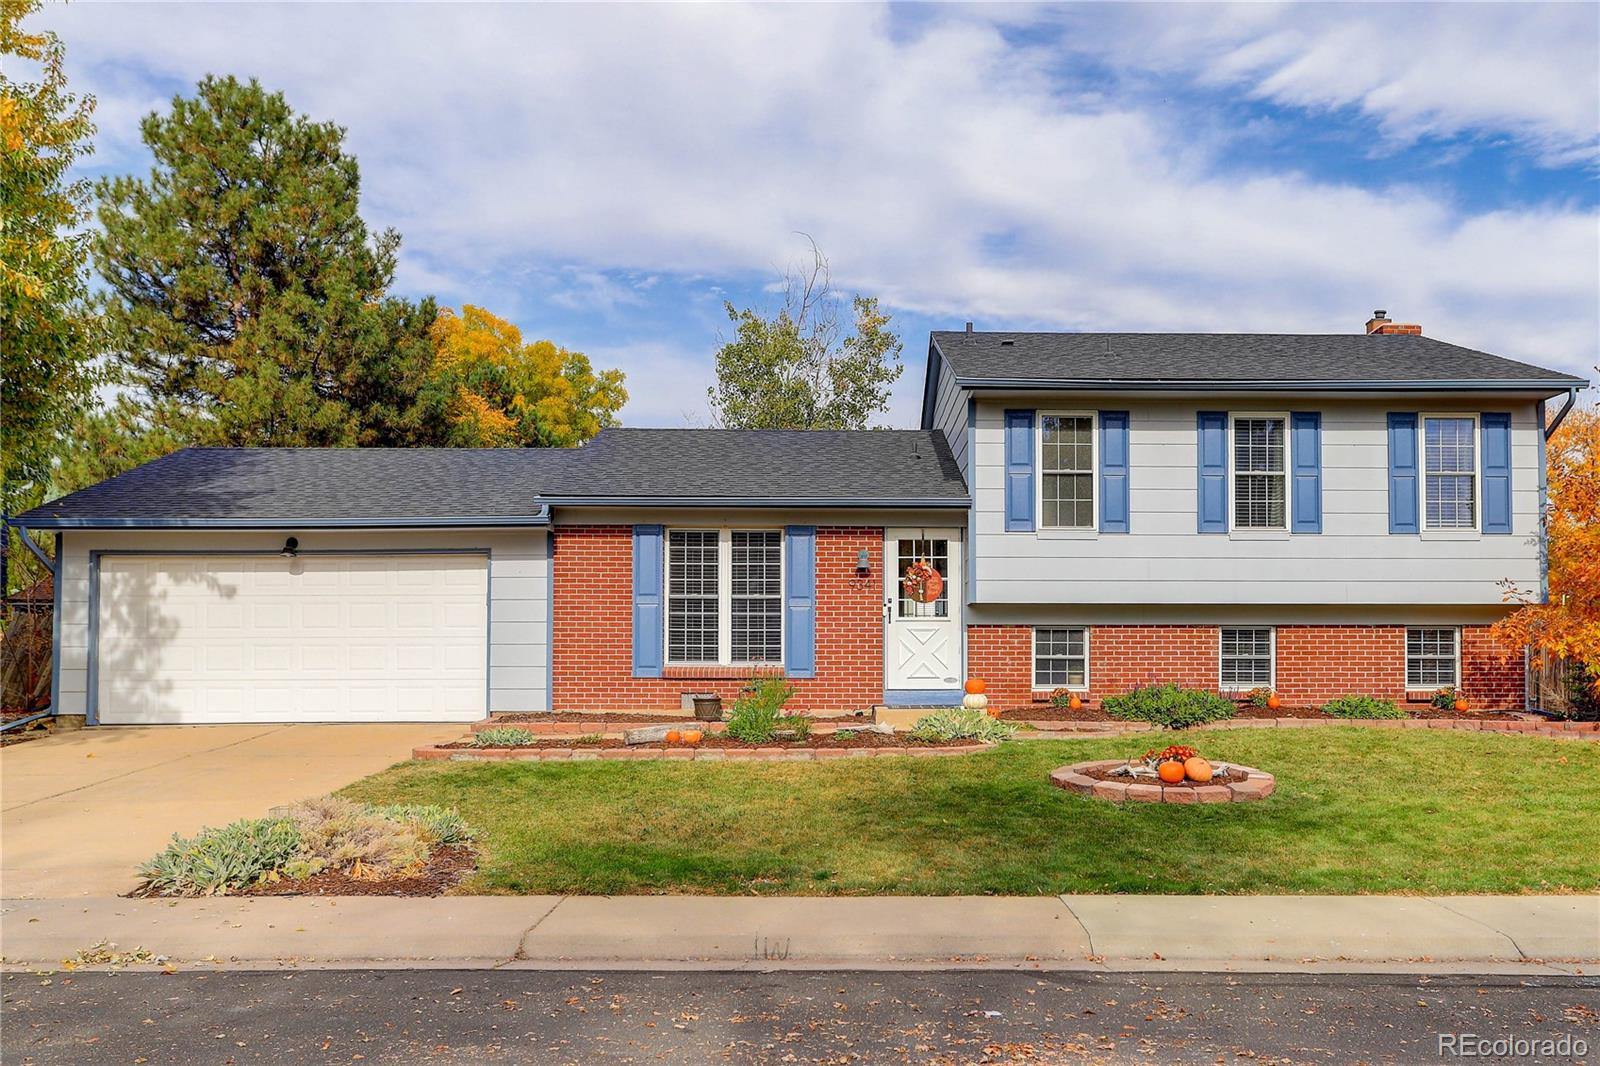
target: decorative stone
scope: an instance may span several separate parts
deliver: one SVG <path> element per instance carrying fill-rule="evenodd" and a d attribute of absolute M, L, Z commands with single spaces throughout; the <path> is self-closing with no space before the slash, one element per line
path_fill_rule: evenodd
<path fill-rule="evenodd" d="M 623 737 L 625 743 L 629 745 L 664 742 L 669 731 L 682 731 L 683 725 L 653 725 L 625 730 Z"/>

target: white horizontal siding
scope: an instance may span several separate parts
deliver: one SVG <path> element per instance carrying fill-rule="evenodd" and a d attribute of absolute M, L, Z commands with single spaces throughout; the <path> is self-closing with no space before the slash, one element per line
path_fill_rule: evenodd
<path fill-rule="evenodd" d="M 1077 399 L 1070 407 L 1130 409 L 1130 534 L 1005 533 L 1003 411 L 1009 407 L 1049 407 L 1036 401 L 983 400 L 978 405 L 973 447 L 975 603 L 1482 604 L 1500 604 L 1503 577 L 1536 588 L 1539 575 L 1537 543 L 1539 434 L 1534 403 L 1478 398 L 1468 409 L 1512 412 L 1513 534 L 1491 536 L 1451 533 L 1393 536 L 1388 533 L 1387 411 L 1463 411 L 1462 400 L 1429 404 L 1408 400 L 1329 400 L 1294 404 L 1291 409 L 1322 412 L 1323 533 L 1317 534 L 1197 534 L 1196 413 L 1230 407 L 1215 401 Z M 1260 402 L 1232 410 L 1261 410 Z"/>

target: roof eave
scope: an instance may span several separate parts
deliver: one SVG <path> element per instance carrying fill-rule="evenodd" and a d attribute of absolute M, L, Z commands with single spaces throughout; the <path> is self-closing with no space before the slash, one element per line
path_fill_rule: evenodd
<path fill-rule="evenodd" d="M 541 497 L 541 502 L 553 507 L 607 506 L 654 507 L 831 507 L 908 509 L 913 508 L 964 508 L 970 505 L 969 497 L 907 497 L 895 498 L 848 496 L 827 497 L 681 496 L 564 496 L 560 497 Z"/>
<path fill-rule="evenodd" d="M 472 516 L 357 518 L 353 519 L 273 518 L 84 517 L 36 516 L 31 513 L 11 518 L 9 524 L 32 530 L 160 530 L 184 529 L 207 530 L 355 529 L 503 528 L 547 527 L 550 523 L 548 508 L 535 515 L 506 517 Z"/>
<path fill-rule="evenodd" d="M 1082 391 L 1168 391 L 1201 392 L 1254 391 L 1279 392 L 1407 391 L 1430 392 L 1466 391 L 1499 392 L 1533 392 L 1548 396 L 1587 387 L 1588 382 L 1576 378 L 1493 380 L 1476 379 L 1403 381 L 1321 379 L 1273 381 L 1108 379 L 982 378 L 956 378 L 956 384 L 963 388 L 978 390 L 1017 389 L 1056 389 Z"/>

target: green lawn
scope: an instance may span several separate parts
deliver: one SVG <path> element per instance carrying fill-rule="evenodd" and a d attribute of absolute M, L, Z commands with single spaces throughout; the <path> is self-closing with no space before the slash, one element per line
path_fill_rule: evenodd
<path fill-rule="evenodd" d="M 1165 893 L 1460 893 L 1594 891 L 1600 884 L 1600 743 L 1497 736 L 1468 732 L 1337 729 L 1251 730 L 1173 736 L 1211 757 L 1265 768 L 1277 775 L 1277 793 L 1264 802 L 1213 806 L 1117 805 L 1075 796 L 1049 786 L 1047 771 L 1068 762 L 1134 755 L 1158 742 L 1153 735 L 1110 740 L 1012 742 L 991 753 L 955 758 L 884 758 L 816 763 L 406 763 L 354 784 L 343 794 L 372 802 L 438 803 L 457 807 L 480 834 L 481 870 L 463 890 L 486 893 L 940 894 Z"/>

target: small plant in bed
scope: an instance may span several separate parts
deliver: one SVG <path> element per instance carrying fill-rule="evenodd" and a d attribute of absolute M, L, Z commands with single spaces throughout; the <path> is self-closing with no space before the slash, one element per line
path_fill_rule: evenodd
<path fill-rule="evenodd" d="M 1138 687 L 1124 695 L 1106 697 L 1101 704 L 1106 713 L 1117 719 L 1149 722 L 1175 729 L 1180 729 L 1206 722 L 1231 718 L 1236 714 L 1235 704 L 1216 693 L 1184 688 L 1174 683 Z"/>
<path fill-rule="evenodd" d="M 914 739 L 925 742 L 948 742 L 958 740 L 974 740 L 986 743 L 996 743 L 1010 738 L 1016 731 L 1016 725 L 990 717 L 983 709 L 951 708 L 932 712 L 918 719 L 909 732 Z"/>
<path fill-rule="evenodd" d="M 472 735 L 472 743 L 473 747 L 514 747 L 530 745 L 540 738 L 530 730 L 514 727 L 495 727 L 482 730 Z"/>
<path fill-rule="evenodd" d="M 747 743 L 762 744 L 773 740 L 779 729 L 794 729 L 793 720 L 801 716 L 786 716 L 782 713 L 785 705 L 797 690 L 781 676 L 757 677 L 745 685 L 729 711 L 726 728 L 726 735 Z M 803 727 L 809 734 L 809 721 Z"/>
<path fill-rule="evenodd" d="M 187 840 L 175 835 L 167 847 L 138 869 L 144 883 L 141 894 L 167 896 L 208 896 L 239 892 L 333 873 L 352 880 L 377 883 L 421 875 L 438 848 L 467 845 L 473 835 L 456 811 L 433 805 L 406 804 L 370 805 L 331 796 L 294 805 L 287 816 L 242 820 L 220 828 L 206 828 Z"/>
<path fill-rule="evenodd" d="M 1321 708 L 1325 713 L 1333 717 L 1349 719 L 1402 719 L 1408 717 L 1407 713 L 1397 707 L 1393 701 L 1362 695 L 1350 695 L 1332 699 Z"/>

